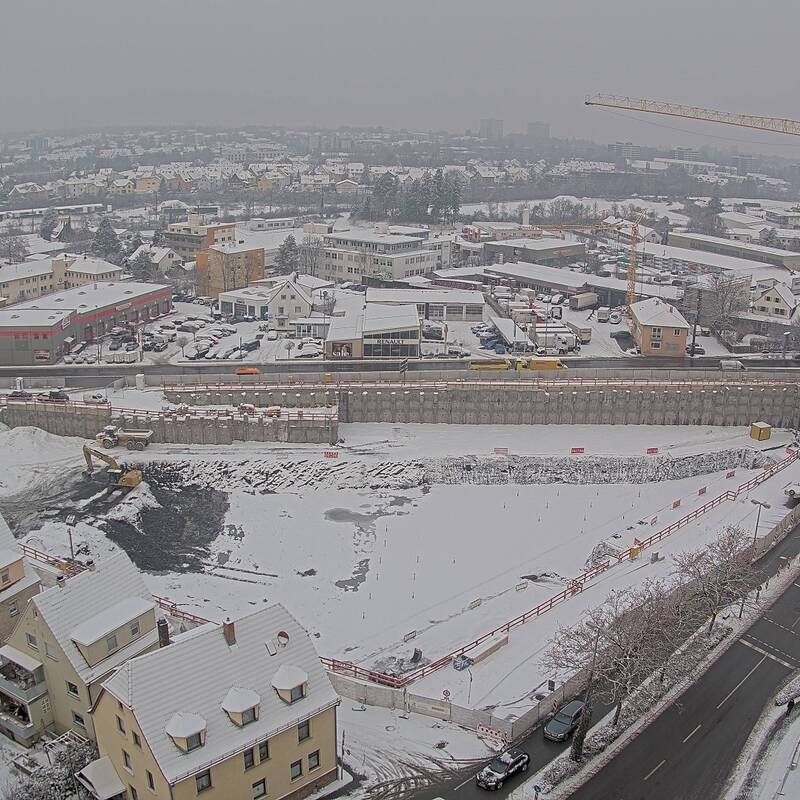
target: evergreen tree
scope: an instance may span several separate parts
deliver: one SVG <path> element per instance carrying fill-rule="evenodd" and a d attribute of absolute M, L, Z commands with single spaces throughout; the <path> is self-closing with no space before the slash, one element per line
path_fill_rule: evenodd
<path fill-rule="evenodd" d="M 39 233 L 41 237 L 47 241 L 50 241 L 53 233 L 58 224 L 59 220 L 58 214 L 55 209 L 49 207 L 42 218 L 39 228 Z"/>
<path fill-rule="evenodd" d="M 776 228 L 767 228 L 762 231 L 760 235 L 760 243 L 765 246 L 779 248 L 780 246 L 780 240 L 778 236 Z"/>
<path fill-rule="evenodd" d="M 280 246 L 275 258 L 275 265 L 281 272 L 286 273 L 292 272 L 298 269 L 300 262 L 300 253 L 294 235 L 288 235 Z"/>
<path fill-rule="evenodd" d="M 108 219 L 104 218 L 100 223 L 94 237 L 90 248 L 92 254 L 115 264 L 119 262 L 122 250 L 121 244 Z"/>
<path fill-rule="evenodd" d="M 385 215 L 390 215 L 396 211 L 398 207 L 398 182 L 396 176 L 387 172 L 380 176 L 375 183 L 372 196 L 378 212 Z"/>
<path fill-rule="evenodd" d="M 155 265 L 150 259 L 146 252 L 141 252 L 129 263 L 129 268 L 132 275 L 139 281 L 148 281 L 154 279 L 156 271 Z"/>

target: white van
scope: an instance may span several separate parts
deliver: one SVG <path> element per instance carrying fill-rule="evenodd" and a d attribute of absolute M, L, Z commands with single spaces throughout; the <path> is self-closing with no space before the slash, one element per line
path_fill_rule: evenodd
<path fill-rule="evenodd" d="M 564 298 L 562 294 L 558 293 L 553 295 L 552 296 L 550 302 L 554 305 L 560 305 Z"/>
<path fill-rule="evenodd" d="M 611 312 L 609 307 L 600 307 L 597 311 L 597 322 L 608 322 L 610 317 Z"/>
<path fill-rule="evenodd" d="M 742 362 L 737 360 L 728 360 L 724 359 L 720 361 L 720 367 L 721 371 L 725 372 L 729 372 L 746 371 L 746 369 Z"/>

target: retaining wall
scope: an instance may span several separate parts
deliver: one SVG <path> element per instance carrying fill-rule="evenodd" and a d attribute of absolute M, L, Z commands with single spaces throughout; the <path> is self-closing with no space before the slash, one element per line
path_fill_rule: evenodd
<path fill-rule="evenodd" d="M 1 409 L 0 420 L 11 428 L 23 426 L 37 427 L 57 435 L 91 438 L 105 426 L 111 423 L 111 410 L 108 406 L 98 405 L 64 404 L 41 402 L 9 402 Z"/>

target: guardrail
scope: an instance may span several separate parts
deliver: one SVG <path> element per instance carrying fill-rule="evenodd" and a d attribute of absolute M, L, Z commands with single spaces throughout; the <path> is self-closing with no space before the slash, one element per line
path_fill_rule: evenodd
<path fill-rule="evenodd" d="M 396 688 L 403 688 L 449 664 L 459 655 L 467 653 L 498 633 L 505 633 L 548 611 L 583 591 L 588 582 L 612 568 L 611 560 L 596 565 L 571 579 L 566 588 L 531 609 L 428 664 L 402 676 L 394 676 L 360 667 L 349 662 L 325 658 L 321 659 L 327 668 L 362 680 Z M 747 492 L 761 484 L 796 461 L 800 455 L 796 449 L 789 448 L 790 452 L 783 460 L 769 467 L 734 490 L 727 490 L 698 508 L 637 544 L 619 554 L 616 558 L 616 564 L 637 557 L 640 552 L 676 532 L 709 511 L 728 501 L 734 501 L 742 494 Z"/>
<path fill-rule="evenodd" d="M 175 602 L 163 597 L 153 595 L 153 599 L 160 608 L 172 616 L 178 618 L 193 622 L 199 625 L 211 622 L 210 620 L 180 609 Z"/>

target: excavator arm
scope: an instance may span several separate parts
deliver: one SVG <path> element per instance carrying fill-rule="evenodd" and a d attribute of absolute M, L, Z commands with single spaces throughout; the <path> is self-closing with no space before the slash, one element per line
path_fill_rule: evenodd
<path fill-rule="evenodd" d="M 107 464 L 112 471 L 120 472 L 120 467 L 117 461 L 112 456 L 84 445 L 83 450 L 84 457 L 87 465 L 87 471 L 90 475 L 94 471 L 93 458 L 97 458 Z"/>

